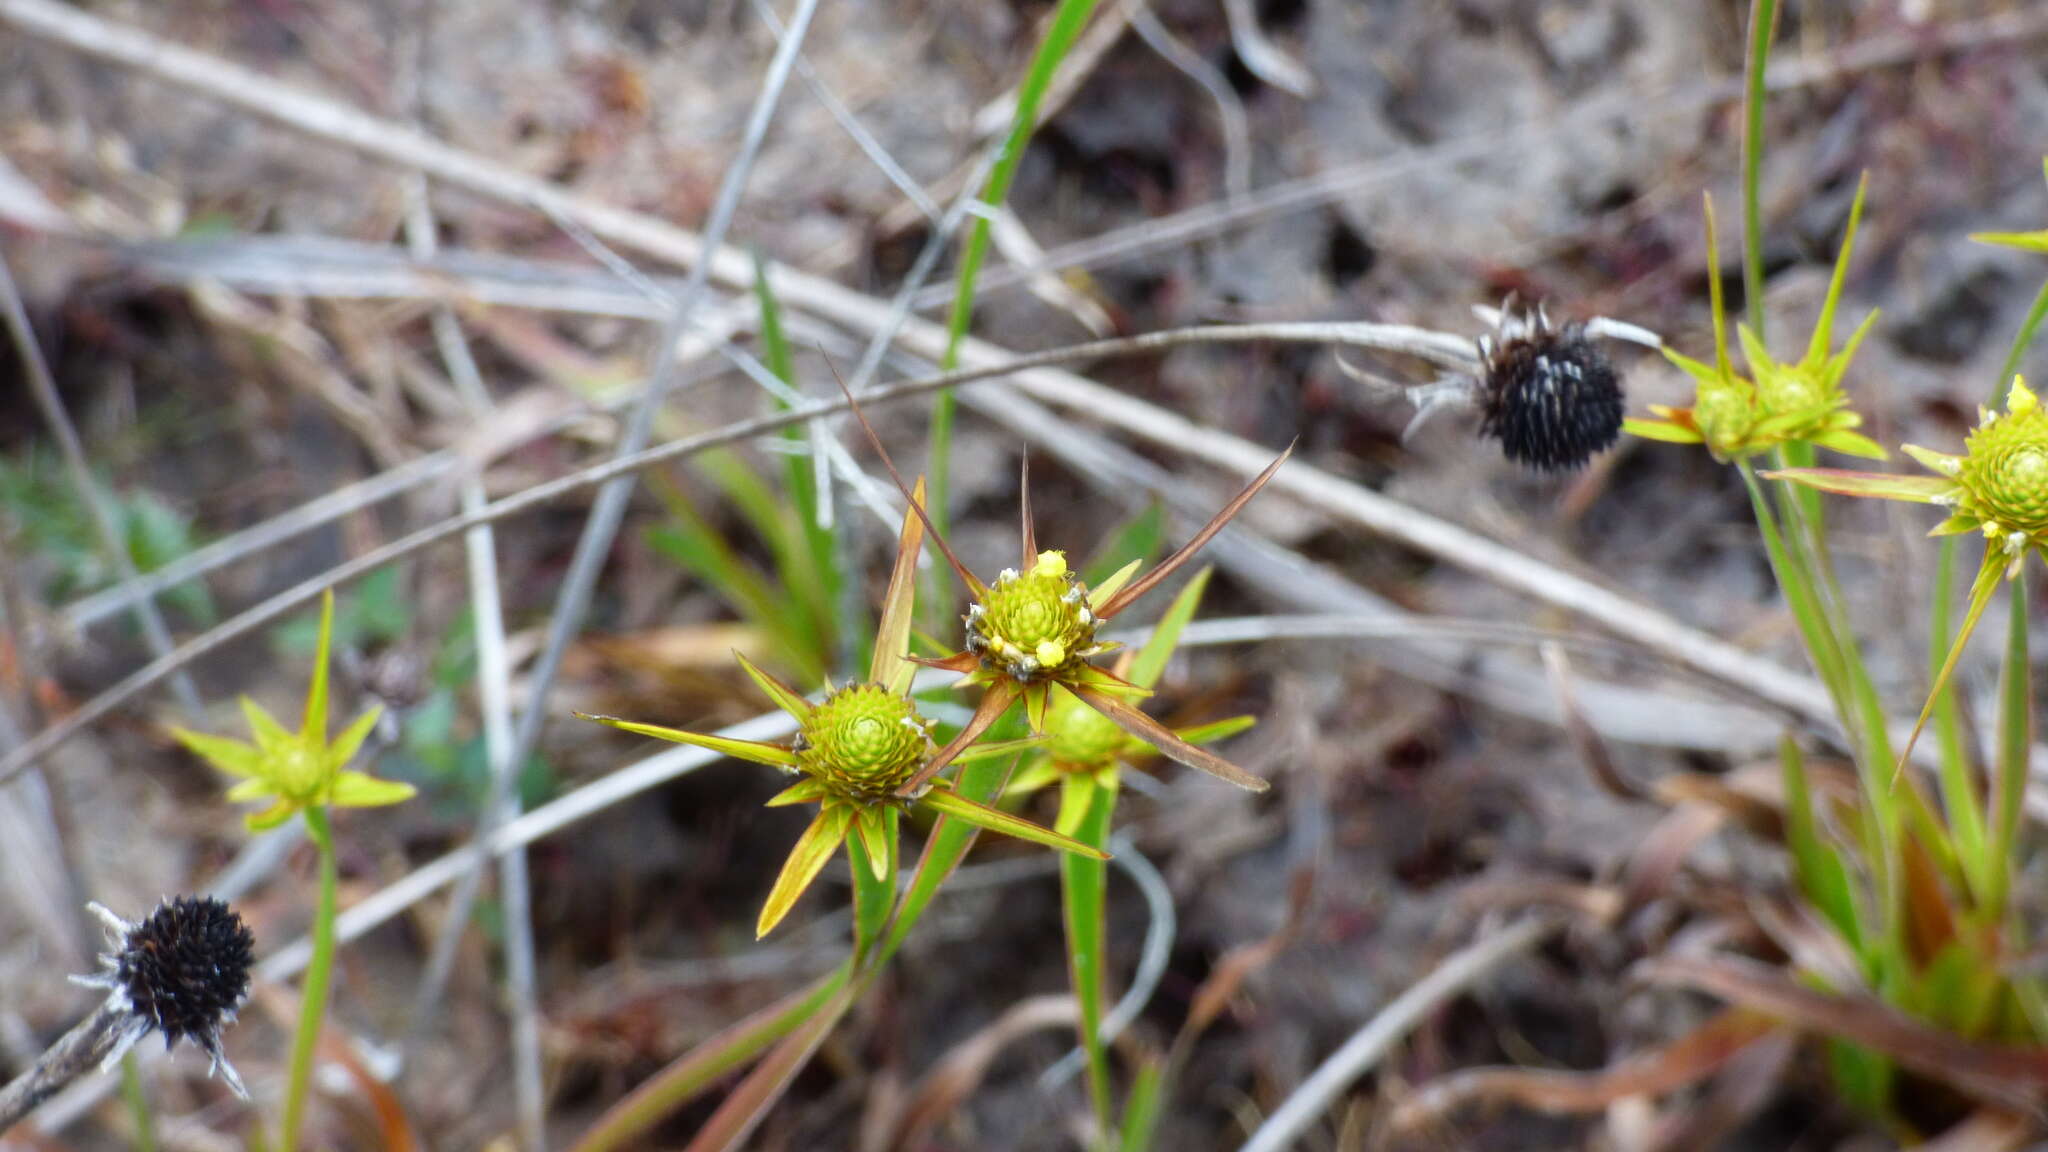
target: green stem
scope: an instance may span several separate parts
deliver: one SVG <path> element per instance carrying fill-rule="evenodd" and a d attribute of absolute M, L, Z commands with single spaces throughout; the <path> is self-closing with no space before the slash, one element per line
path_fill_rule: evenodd
<path fill-rule="evenodd" d="M 978 199 L 991 211 L 1004 203 L 1030 137 L 1037 125 L 1039 105 L 1059 66 L 1092 16 L 1098 0 L 1062 0 L 1018 88 L 1012 125 Z M 971 321 L 979 272 L 991 239 L 991 219 L 986 212 L 976 216 L 965 244 L 955 278 L 955 292 L 948 318 L 948 342 L 940 363 L 941 372 L 957 368 L 959 350 Z M 936 398 L 930 427 L 928 513 L 935 529 L 943 535 L 948 527 L 951 443 L 956 403 L 953 392 L 945 391 Z"/>
<path fill-rule="evenodd" d="M 1793 611 L 1809 653 L 1834 698 L 1837 711 L 1858 751 L 1854 758 L 1865 803 L 1864 858 L 1872 863 L 1882 908 L 1878 921 L 1887 947 L 1903 956 L 1903 879 L 1899 865 L 1899 819 L 1891 787 L 1892 766 L 1888 757 L 1877 755 L 1889 745 L 1882 737 L 1882 718 L 1875 737 L 1855 721 L 1864 710 L 1847 682 L 1842 653 L 1817 601 L 1811 573 L 1801 559 L 1802 553 L 1787 547 L 1776 516 L 1750 463 L 1738 462 L 1776 578 Z"/>
<path fill-rule="evenodd" d="M 1088 1090 L 1100 1143 L 1107 1148 L 1115 1120 L 1112 1109 L 1108 1053 L 1101 1039 L 1106 975 L 1106 862 L 1065 852 L 1059 857 L 1071 986 L 1079 1006 L 1079 1036 L 1087 1061 Z M 1067 783 L 1063 788 L 1059 830 L 1092 847 L 1106 850 L 1116 796 L 1116 787 L 1090 780 Z"/>
<path fill-rule="evenodd" d="M 1940 781 L 1944 811 L 1972 893 L 1980 901 L 1986 899 L 1992 886 L 1989 875 L 1981 797 L 1963 744 L 1961 716 L 1953 683 L 1943 684 L 1937 694 L 1932 718 L 1940 759 Z M 1953 640 L 1951 614 L 1956 537 L 1942 538 L 1930 611 L 1929 684 L 1937 684 L 1941 667 Z"/>
<path fill-rule="evenodd" d="M 1985 867 L 1992 884 L 1985 911 L 1990 920 L 2002 916 L 2010 884 L 2023 799 L 2029 771 L 2032 733 L 2031 712 L 2032 707 L 2026 587 L 2024 579 L 2011 579 L 2010 586 L 2010 619 L 1999 718 L 2000 738 L 1997 787 L 1994 796 L 1991 842 Z"/>
<path fill-rule="evenodd" d="M 1763 298 L 1762 224 L 1760 202 L 1760 171 L 1764 149 L 1765 74 L 1777 17 L 1777 0 L 1753 0 L 1750 13 L 1750 35 L 1747 52 L 1742 151 L 1742 192 L 1744 216 L 1744 249 L 1743 260 L 1746 309 L 1750 326 L 1760 340 L 1765 337 L 1765 314 Z"/>
<path fill-rule="evenodd" d="M 300 1020 L 294 1038 L 284 1107 L 280 1152 L 294 1152 L 303 1119 L 317 1045 L 328 1003 L 335 946 L 335 923 L 337 911 L 338 868 L 328 813 L 324 807 L 310 807 L 303 814 L 309 835 L 317 852 L 319 876 L 319 892 L 313 927 L 312 954 L 305 973 Z"/>
<path fill-rule="evenodd" d="M 2002 405 L 2013 377 L 2018 373 L 2021 361 L 2044 319 L 2048 319 L 2048 282 L 2044 282 L 2020 328 L 1999 373 L 1991 402 L 1994 407 Z"/>
<path fill-rule="evenodd" d="M 130 1051 L 123 1056 L 121 1062 L 121 1092 L 135 1128 L 134 1145 L 135 1152 L 155 1152 L 157 1145 L 152 1113 L 139 1072 L 139 1063 L 134 1052 Z"/>

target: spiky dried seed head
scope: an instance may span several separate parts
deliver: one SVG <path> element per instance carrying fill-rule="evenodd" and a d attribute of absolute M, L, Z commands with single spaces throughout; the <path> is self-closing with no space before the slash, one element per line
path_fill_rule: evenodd
<path fill-rule="evenodd" d="M 822 700 L 802 723 L 795 745 L 800 769 L 849 798 L 866 802 L 889 798 L 917 772 L 933 750 L 931 722 L 920 716 L 909 699 L 874 684 L 855 684 L 838 689 Z"/>
<path fill-rule="evenodd" d="M 212 1050 L 222 1026 L 229 1021 L 247 993 L 254 961 L 254 936 L 244 922 L 225 902 L 208 897 L 168 900 L 130 930 L 114 958 L 114 975 L 135 1014 L 164 1036 L 167 1048 L 182 1038 Z"/>
<path fill-rule="evenodd" d="M 1063 551 L 1041 552 L 1028 571 L 1004 570 L 965 617 L 967 647 L 979 657 L 983 666 L 1025 683 L 1048 679 L 1079 664 L 1099 650 L 1094 641 L 1099 622 L 1089 606 L 1087 588 L 1067 566 Z"/>
<path fill-rule="evenodd" d="M 1485 343 L 1480 382 L 1481 434 L 1499 440 L 1509 460 L 1545 471 L 1574 470 L 1617 442 L 1625 410 L 1619 374 L 1579 323 L 1553 327 L 1539 313 L 1534 319 L 1506 324 L 1499 344 Z"/>

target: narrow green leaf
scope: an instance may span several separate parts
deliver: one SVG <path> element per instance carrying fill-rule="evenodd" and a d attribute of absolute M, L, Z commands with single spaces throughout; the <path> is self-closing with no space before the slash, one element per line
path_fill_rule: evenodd
<path fill-rule="evenodd" d="M 843 987 L 835 992 L 794 1030 L 780 1040 L 761 1061 L 725 1098 L 687 1146 L 684 1152 L 735 1152 L 745 1146 L 747 1139 L 813 1056 L 855 1001 L 856 989 Z"/>
<path fill-rule="evenodd" d="M 823 801 L 830 793 L 823 783 L 814 779 L 806 778 L 778 793 L 763 804 L 767 807 L 779 807 Z"/>
<path fill-rule="evenodd" d="M 1097 610 L 1112 599 L 1130 580 L 1144 563 L 1144 559 L 1132 559 L 1113 572 L 1098 584 L 1091 584 L 1088 596 L 1090 607 Z"/>
<path fill-rule="evenodd" d="M 575 712 L 574 716 L 620 730 L 673 742 L 707 748 L 743 760 L 793 769 L 797 764 L 797 757 L 789 748 L 774 744 L 723 737 L 625 720 L 614 717 Z"/>
<path fill-rule="evenodd" d="M 1934 704 L 1932 720 L 1940 758 L 1939 779 L 1946 820 L 1968 880 L 1970 891 L 1980 902 L 1987 897 L 1991 884 L 1987 864 L 1983 807 L 1973 769 L 1965 753 L 1959 704 L 1954 684 L 1944 684 L 1932 693 Z M 1937 681 L 1941 662 L 1952 642 L 1951 623 L 1956 541 L 1944 538 L 1940 547 L 1929 618 L 1930 631 L 1927 672 L 1930 684 Z"/>
<path fill-rule="evenodd" d="M 910 631 L 913 623 L 917 564 L 922 551 L 923 520 L 913 508 L 907 508 L 899 536 L 899 542 L 876 636 L 869 679 L 897 693 L 906 691 L 916 667 L 908 661 Z M 925 479 L 919 476 L 910 497 L 912 504 L 921 506 L 925 496 Z"/>
<path fill-rule="evenodd" d="M 1256 718 L 1248 715 L 1241 715 L 1175 730 L 1178 735 L 1189 744 L 1200 745 L 1216 742 L 1250 729 L 1256 724 Z"/>
<path fill-rule="evenodd" d="M 378 779 L 357 771 L 344 771 L 337 775 L 331 787 L 328 800 L 333 806 L 354 808 L 387 806 L 407 800 L 416 794 L 415 786 L 403 782 Z"/>
<path fill-rule="evenodd" d="M 238 778 L 255 778 L 263 756 L 257 747 L 242 741 L 193 731 L 174 726 L 170 731 L 174 739 L 219 771 Z"/>
<path fill-rule="evenodd" d="M 1164 1096 L 1166 1063 L 1158 1058 L 1149 1056 L 1139 1061 L 1125 1105 L 1123 1119 L 1119 1129 L 1119 1152 L 1149 1152 L 1152 1146 Z"/>
<path fill-rule="evenodd" d="M 1143 646 L 1139 649 L 1124 676 L 1131 683 L 1148 688 L 1154 687 L 1178 645 L 1181 636 L 1197 610 L 1213 570 L 1206 566 L 1193 576 L 1169 605 Z"/>
<path fill-rule="evenodd" d="M 1012 123 L 978 199 L 991 210 L 1002 207 L 1038 121 L 1038 108 L 1058 69 L 1095 10 L 1098 0 L 1061 0 L 1016 92 Z M 947 321 L 947 341 L 939 367 L 944 372 L 959 367 L 959 350 L 971 323 L 978 279 L 991 239 L 991 213 L 976 214 L 957 264 L 954 295 Z M 936 531 L 945 532 L 949 514 L 951 430 L 957 401 L 949 390 L 940 394 L 935 402 L 928 439 L 932 493 L 931 513 Z"/>
<path fill-rule="evenodd" d="M 1786 842 L 1792 856 L 1796 877 L 1803 893 L 1854 949 L 1860 951 L 1863 944 L 1862 930 L 1851 885 L 1850 874 L 1839 853 L 1821 837 L 1814 813 L 1810 786 L 1800 750 L 1788 732 L 1780 741 L 1780 759 L 1785 802 Z"/>
<path fill-rule="evenodd" d="M 1831 275 L 1830 281 L 1807 353 L 1808 359 L 1818 362 L 1826 355 L 1830 343 L 1836 309 L 1844 287 L 1868 185 L 1868 171 L 1860 176 L 1843 237 Z"/>
<path fill-rule="evenodd" d="M 956 794 L 951 789 L 941 786 L 926 793 L 918 802 L 938 813 L 986 829 L 1062 851 L 1107 860 L 1107 854 L 1027 820 Z"/>
<path fill-rule="evenodd" d="M 855 955 L 863 958 L 871 951 L 885 929 L 895 904 L 900 809 L 893 805 L 877 804 L 863 810 L 855 823 L 862 835 L 849 843 L 849 860 L 852 876 L 854 899 Z"/>

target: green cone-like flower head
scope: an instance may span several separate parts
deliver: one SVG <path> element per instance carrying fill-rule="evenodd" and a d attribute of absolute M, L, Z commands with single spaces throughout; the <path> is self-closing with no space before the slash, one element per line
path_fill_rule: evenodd
<path fill-rule="evenodd" d="M 2017 381 L 2010 393 L 2007 412 L 1991 417 L 1971 433 L 1955 477 L 1960 489 L 1956 512 L 1983 519 L 1986 536 L 1999 537 L 2020 533 L 2037 540 L 2048 531 L 2048 414 L 2042 411 L 2034 394 Z"/>
<path fill-rule="evenodd" d="M 1034 565 L 1023 573 L 1005 569 L 966 615 L 967 647 L 978 656 L 984 667 L 1026 683 L 1054 677 L 1099 651 L 1094 641 L 1098 620 L 1088 605 L 1087 588 L 1068 567 L 1062 551 L 1040 552 Z"/>
<path fill-rule="evenodd" d="M 931 722 L 920 716 L 909 699 L 872 684 L 853 684 L 835 691 L 816 706 L 803 721 L 795 749 L 799 769 L 850 799 L 872 800 L 890 796 L 914 774 L 932 751 Z"/>
<path fill-rule="evenodd" d="M 1045 749 L 1046 756 L 1053 762 L 1071 770 L 1090 770 L 1110 766 L 1132 744 L 1132 739 L 1120 726 L 1070 693 L 1054 692 L 1049 705 L 1045 729 L 1048 739 Z"/>

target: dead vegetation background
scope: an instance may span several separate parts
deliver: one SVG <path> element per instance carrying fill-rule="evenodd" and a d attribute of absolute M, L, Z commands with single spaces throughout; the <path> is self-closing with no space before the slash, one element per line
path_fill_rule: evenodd
<path fill-rule="evenodd" d="M 1631 991 L 1630 965 L 1724 930 L 1728 903 L 1782 886 L 1779 864 L 1698 800 L 1699 781 L 1731 781 L 1799 715 L 1433 554 L 1375 537 L 1312 498 L 1255 502 L 1243 523 L 1285 552 L 1232 551 L 1205 615 L 1389 612 L 1387 634 L 1193 649 L 1184 683 L 1225 685 L 1192 705 L 1260 714 L 1235 756 L 1277 784 L 1257 798 L 1175 771 L 1129 809 L 1128 834 L 1172 889 L 1179 932 L 1140 1030 L 1170 1036 L 1221 955 L 1282 930 L 1293 890 L 1311 893 L 1288 947 L 1248 979 L 1188 1065 L 1161 1146 L 1233 1148 L 1332 1048 L 1452 949 L 1528 906 L 1563 908 L 1571 924 L 1423 1023 L 1312 1137 L 1320 1147 L 1871 1148 L 1874 1137 L 1821 1101 L 1822 1071 L 1808 1052 L 1671 1108 L 1657 1145 L 1639 1097 L 1564 1118 L 1467 1108 L 1395 1134 L 1385 1107 L 1424 1079 L 1479 1063 L 1594 1069 L 1678 1033 L 1705 1002 Z M 1033 140 L 1010 200 L 1021 231 L 986 274 L 975 331 L 1013 351 L 1206 322 L 1368 318 L 1476 334 L 1468 308 L 1514 292 L 1568 315 L 1624 318 L 1694 352 L 1706 343 L 1700 190 L 1733 204 L 1741 6 L 1712 0 L 1265 0 L 1235 32 L 1219 0 L 1104 4 L 1110 33 Z M 0 0 L 0 240 L 96 472 L 178 554 L 372 477 L 423 473 L 401 493 L 222 566 L 166 610 L 178 639 L 456 509 L 453 458 L 486 455 L 492 497 L 605 458 L 617 424 L 603 415 L 646 371 L 648 302 L 543 211 L 429 182 L 439 261 L 408 271 L 406 171 L 28 32 Z M 2048 219 L 2039 166 L 2048 101 L 2038 5 L 1985 0 L 1792 5 L 1765 180 L 1772 290 L 1790 311 L 1818 298 L 1859 171 L 1873 190 L 1845 313 L 1885 312 L 1850 381 L 1880 441 L 1952 438 L 1971 417 L 2040 272 L 1963 234 Z M 110 0 L 87 11 L 429 135 L 598 201 L 697 229 L 731 160 L 775 40 L 749 3 L 241 0 L 165 5 Z M 1803 673 L 1735 477 L 1697 455 L 1632 441 L 1569 481 L 1520 475 L 1453 419 L 1401 444 L 1406 407 L 1360 390 L 1316 347 L 1251 343 L 1100 363 L 1092 379 L 1267 446 L 1299 437 L 1301 459 Z M 757 946 L 746 929 L 797 818 L 760 807 L 773 782 L 728 764 L 682 777 L 549 835 L 530 850 L 550 1128 L 560 1143 L 675 1054 L 837 958 L 844 886 L 810 898 L 803 923 Z M 308 858 L 288 842 L 254 851 L 208 773 L 163 737 L 177 701 L 161 690 L 107 718 L 0 795 L 0 1071 L 18 1067 L 85 1002 L 60 974 L 89 969 L 66 860 L 92 896 L 122 910 L 232 877 L 266 954 L 304 930 Z M 887 1148 L 938 1062 L 1025 999 L 1064 990 L 1056 885 L 1046 860 L 986 843 L 967 882 L 756 1138 L 759 1148 Z M 483 794 L 463 552 L 451 544 L 414 555 L 353 592 L 350 693 L 395 711 L 380 772 L 421 782 L 425 800 L 349 825 L 344 908 L 467 841 Z M 328 1093 L 324 1131 L 337 1147 L 378 1147 L 377 1104 L 390 1091 L 427 1147 L 483 1148 L 512 1127 L 495 900 L 488 893 L 435 1018 L 416 1021 L 412 1004 L 446 899 L 424 899 L 343 952 L 333 1030 L 386 1055 L 423 1026 L 397 1083 L 377 1089 L 370 1065 Z M 808 68 L 936 205 L 959 195 L 1035 40 L 1040 2 L 827 2 L 804 43 Z M 0 362 L 1 744 L 12 745 L 152 657 L 126 615 L 80 609 L 110 583 L 14 357 Z M 726 663 L 732 615 L 648 545 L 665 507 L 642 489 L 549 704 L 709 726 L 764 710 Z M 784 95 L 729 235 L 773 261 L 886 300 L 930 234 L 931 222 L 800 81 Z M 970 566 L 1008 556 L 1020 449 L 1033 446 L 1042 540 L 1078 549 L 1110 532 L 1145 494 L 1068 466 L 1030 434 L 970 407 L 958 451 L 957 534 Z M 909 1148 L 1066 1149 L 1079 1090 L 1038 1084 L 1068 1036 L 1043 1027 L 1004 1045 L 970 1096 Z M 1885 625 L 1926 600 L 1911 519 L 1853 510 L 1844 565 L 1896 701 L 1918 691 L 1924 638 Z M 519 704 L 587 504 L 578 498 L 497 525 L 500 579 Z M 227 717 L 239 692 L 287 707 L 306 658 L 286 629 L 240 639 L 189 669 L 208 715 Z M 648 754 L 597 729 L 551 723 L 525 785 L 530 807 Z M 232 1147 L 242 1117 L 184 1062 L 151 1078 L 175 1146 Z M 1564 640 L 1575 698 L 1637 798 L 1605 786 L 1564 731 L 1529 629 Z M 660 434 L 708 428 L 758 409 L 754 385 L 712 356 Z M 270 985 L 228 1041 L 252 1086 L 277 1075 L 291 1003 Z M 453 300 L 496 409 L 479 420 L 435 355 L 433 316 Z M 1125 443 L 1181 484 L 1220 494 L 1238 480 L 1082 415 L 1076 433 Z M 869 334 L 795 306 L 803 341 L 846 370 Z M 1654 357 L 1624 353 L 1632 406 L 1682 398 L 1681 378 Z M 1148 927 L 1145 905 L 1120 879 L 1111 910 L 1126 972 Z M 124 1147 L 113 1108 L 35 1146 Z M 889 408 L 883 432 L 915 460 L 923 408 Z M 722 286 L 710 308 L 750 334 L 746 297 Z M 676 466 L 668 480 L 709 500 L 698 474 Z M 1421 366 L 1389 358 L 1377 370 L 1419 382 Z M 816 354 L 802 366 L 817 395 L 831 380 Z M 919 309 L 941 314 L 945 265 Z M 629 250 L 649 276 L 682 270 Z M 701 1107 L 663 1130 L 679 1144 Z"/>

